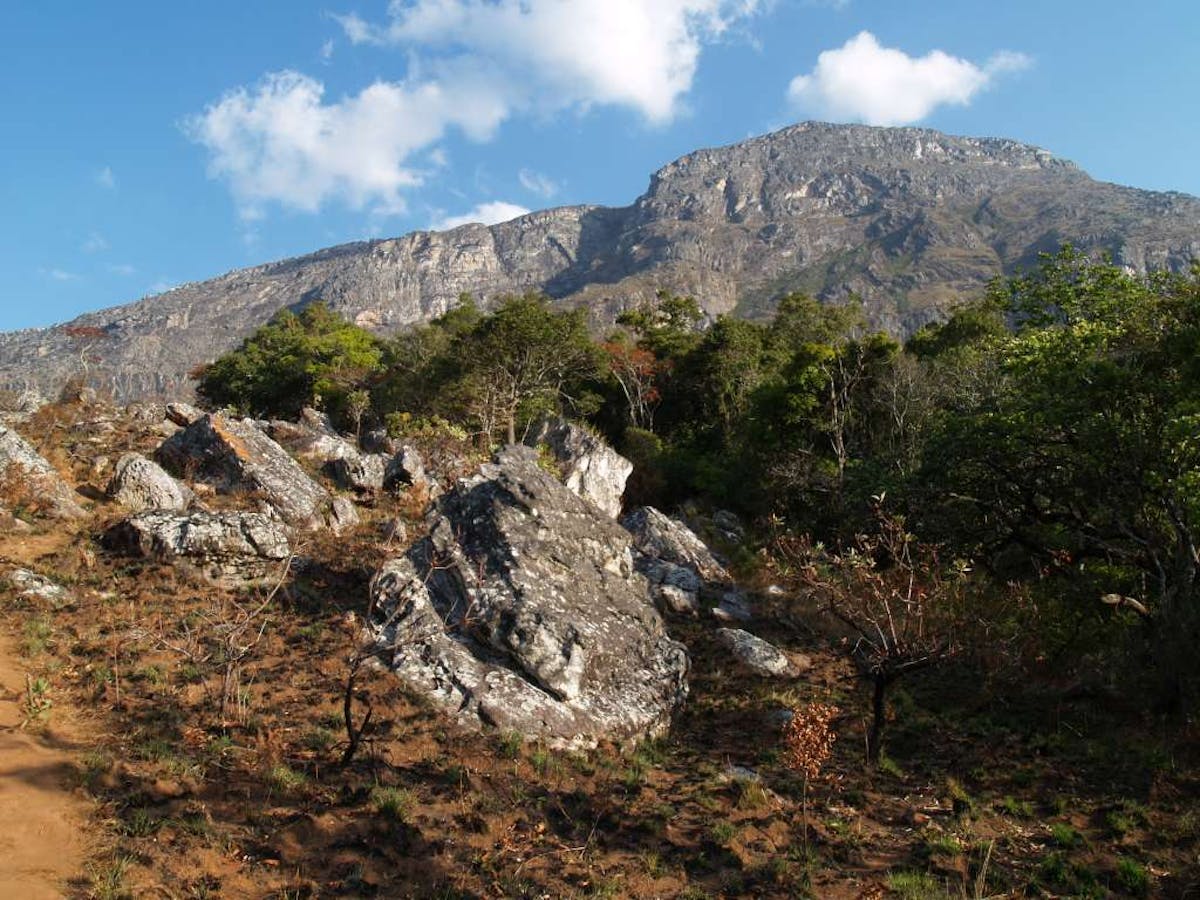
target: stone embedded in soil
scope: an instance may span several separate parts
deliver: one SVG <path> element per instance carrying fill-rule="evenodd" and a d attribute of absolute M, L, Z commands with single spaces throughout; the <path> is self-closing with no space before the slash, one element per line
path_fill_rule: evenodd
<path fill-rule="evenodd" d="M 55 607 L 63 606 L 71 602 L 73 598 L 71 592 L 63 586 L 46 577 L 22 568 L 18 568 L 9 573 L 7 580 L 21 598 L 44 600 Z"/>
<path fill-rule="evenodd" d="M 526 447 L 509 447 L 438 503 L 430 537 L 382 568 L 372 583 L 375 634 L 391 654 L 391 666 L 408 683 L 469 727 L 493 726 L 562 747 L 590 746 L 603 739 L 634 740 L 663 733 L 687 693 L 688 656 L 685 647 L 670 639 L 648 595 L 647 582 L 633 569 L 629 533 L 538 467 L 536 452 Z"/>
<path fill-rule="evenodd" d="M 207 576 L 218 579 L 259 579 L 278 571 L 280 562 L 289 558 L 291 550 L 284 522 L 266 513 L 238 512 L 209 513 L 205 512 L 179 513 L 167 511 L 150 511 L 135 515 L 113 526 L 103 535 L 103 542 L 110 550 L 166 561 L 187 560 L 201 567 Z"/>
<path fill-rule="evenodd" d="M 156 463 L 136 453 L 125 453 L 117 462 L 106 492 L 109 497 L 134 512 L 158 509 L 179 511 L 187 508 L 194 498 L 192 492 L 174 479 Z"/>
<path fill-rule="evenodd" d="M 16 479 L 22 487 L 27 488 L 50 517 L 60 519 L 80 518 L 88 515 L 75 498 L 74 492 L 59 473 L 17 432 L 5 425 L 0 424 L 0 478 Z"/>
<path fill-rule="evenodd" d="M 562 479 L 566 486 L 580 496 L 590 501 L 614 519 L 620 515 L 625 484 L 633 469 L 633 464 L 584 427 L 560 418 L 546 418 L 527 437 L 525 443 L 533 447 L 546 447 L 560 466 Z"/>
<path fill-rule="evenodd" d="M 758 674 L 767 677 L 790 677 L 796 674 L 796 669 L 787 654 L 772 644 L 750 633 L 740 629 L 721 628 L 716 631 L 717 639 L 731 654 L 736 660 Z"/>

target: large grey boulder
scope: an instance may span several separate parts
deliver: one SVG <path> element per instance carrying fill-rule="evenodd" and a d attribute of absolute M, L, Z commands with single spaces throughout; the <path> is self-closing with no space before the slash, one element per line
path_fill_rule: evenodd
<path fill-rule="evenodd" d="M 295 423 L 283 420 L 272 420 L 266 424 L 265 433 L 291 453 L 306 459 L 322 464 L 327 464 L 334 460 L 357 456 L 359 451 L 351 442 L 326 429 L 316 427 L 303 420 Z"/>
<path fill-rule="evenodd" d="M 364 494 L 383 491 L 386 472 L 391 458 L 384 454 L 355 453 L 327 461 L 323 470 L 342 488 Z"/>
<path fill-rule="evenodd" d="M 53 518 L 70 519 L 83 517 L 87 514 L 76 499 L 74 492 L 54 467 L 31 446 L 19 433 L 0 423 L 0 479 L 15 479 L 34 496 L 40 506 Z"/>
<path fill-rule="evenodd" d="M 620 515 L 625 484 L 633 469 L 633 464 L 584 427 L 560 418 L 546 418 L 526 438 L 525 443 L 530 446 L 547 448 L 559 466 L 563 481 L 572 491 L 593 503 L 611 517 L 616 518 Z"/>
<path fill-rule="evenodd" d="M 202 481 L 225 493 L 244 492 L 256 493 L 290 525 L 302 527 L 324 526 L 331 499 L 329 493 L 306 474 L 285 450 L 248 420 L 233 420 L 219 414 L 207 414 L 166 440 L 156 452 L 157 459 L 167 468 L 190 479 Z"/>
<path fill-rule="evenodd" d="M 194 499 L 194 494 L 178 482 L 156 463 L 136 453 L 125 453 L 117 462 L 106 490 L 108 496 L 132 511 L 137 512 L 156 509 L 177 511 L 186 509 Z"/>
<path fill-rule="evenodd" d="M 537 454 L 528 447 L 508 447 L 474 479 L 462 482 L 435 507 L 431 536 L 382 568 L 371 585 L 375 632 L 395 671 L 414 689 L 427 696 L 468 727 L 490 725 L 563 747 L 591 746 L 601 739 L 635 740 L 663 732 L 687 694 L 688 652 L 670 637 L 648 596 L 646 581 L 634 570 L 628 533 L 537 466 Z"/>
<path fill-rule="evenodd" d="M 140 513 L 113 526 L 103 536 L 103 544 L 113 551 L 164 561 L 186 560 L 200 567 L 208 576 L 219 579 L 255 579 L 264 577 L 278 570 L 280 562 L 290 556 L 291 550 L 285 524 L 272 514 L 251 512 L 186 513 L 159 510 Z"/>

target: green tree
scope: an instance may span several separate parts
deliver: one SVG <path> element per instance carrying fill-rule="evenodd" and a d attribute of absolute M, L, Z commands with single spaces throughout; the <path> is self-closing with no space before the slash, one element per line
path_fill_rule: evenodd
<path fill-rule="evenodd" d="M 348 322 L 319 301 L 298 312 L 284 309 L 232 351 L 196 372 L 198 395 L 213 406 L 231 406 L 246 414 L 261 416 L 295 416 L 305 405 L 318 405 L 340 412 L 348 393 L 379 369 L 383 355 L 380 342 L 368 332 Z"/>

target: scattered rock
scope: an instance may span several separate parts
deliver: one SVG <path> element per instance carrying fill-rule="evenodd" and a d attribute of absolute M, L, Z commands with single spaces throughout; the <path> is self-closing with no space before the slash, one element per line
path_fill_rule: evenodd
<path fill-rule="evenodd" d="M 22 488 L 27 489 L 42 508 L 53 518 L 68 519 L 84 517 L 86 513 L 76 499 L 73 491 L 59 473 L 18 433 L 5 425 L 0 424 L 0 478 L 17 478 Z"/>
<path fill-rule="evenodd" d="M 67 605 L 73 601 L 72 593 L 68 589 L 45 577 L 26 569 L 18 568 L 9 573 L 8 582 L 22 598 L 42 600 L 57 608 Z"/>
<path fill-rule="evenodd" d="M 737 515 L 727 510 L 718 510 L 712 514 L 712 525 L 728 540 L 736 542 L 742 540 L 745 535 L 745 527 Z"/>
<path fill-rule="evenodd" d="M 717 639 L 738 661 L 758 674 L 768 677 L 790 677 L 796 674 L 788 655 L 770 643 L 748 632 L 738 629 L 721 628 L 716 631 Z"/>
<path fill-rule="evenodd" d="M 338 534 L 358 524 L 360 519 L 353 502 L 348 497 L 338 496 L 332 500 L 328 517 L 328 524 L 331 530 Z"/>
<path fill-rule="evenodd" d="M 393 456 L 386 466 L 383 484 L 384 489 L 391 491 L 412 487 L 424 488 L 432 499 L 439 493 L 436 483 L 427 474 L 422 456 L 415 448 L 404 446 Z"/>
<path fill-rule="evenodd" d="M 633 569 L 629 534 L 541 469 L 532 448 L 509 447 L 439 502 L 430 537 L 416 545 L 407 556 L 387 563 L 373 581 L 371 592 L 377 638 L 391 650 L 391 666 L 405 680 L 470 727 L 489 725 L 562 747 L 591 746 L 601 739 L 634 740 L 664 732 L 687 692 L 687 649 L 667 636 L 661 618 L 648 599 L 645 580 Z"/>
<path fill-rule="evenodd" d="M 748 622 L 754 617 L 747 596 L 739 588 L 733 587 L 721 592 L 716 606 L 712 607 L 712 615 L 719 620 L 726 622 Z"/>
<path fill-rule="evenodd" d="M 385 474 L 391 460 L 388 456 L 380 454 L 363 454 L 355 452 L 351 455 L 345 455 L 327 462 L 323 468 L 339 487 L 365 494 L 384 490 Z"/>
<path fill-rule="evenodd" d="M 698 594 L 693 591 L 688 591 L 671 584 L 660 584 L 653 587 L 653 595 L 666 610 L 676 614 L 697 616 L 700 608 Z"/>
<path fill-rule="evenodd" d="M 374 429 L 363 435 L 360 441 L 360 445 L 363 452 L 372 453 L 382 453 L 392 457 L 401 450 L 402 446 L 398 440 L 390 436 L 386 429 Z"/>
<path fill-rule="evenodd" d="M 633 511 L 621 519 L 621 524 L 633 534 L 635 546 L 639 552 L 652 561 L 665 561 L 693 570 L 703 581 L 727 584 L 733 582 L 729 573 L 703 541 L 683 523 L 666 515 L 652 507 L 642 507 Z"/>
<path fill-rule="evenodd" d="M 625 485 L 634 465 L 585 428 L 560 418 L 546 418 L 527 437 L 525 443 L 530 446 L 547 448 L 559 464 L 563 482 L 575 493 L 593 503 L 611 517 L 616 518 L 620 515 Z"/>
<path fill-rule="evenodd" d="M 288 558 L 291 550 L 284 523 L 274 515 L 251 512 L 193 513 L 186 514 L 161 510 L 140 513 L 115 525 L 106 532 L 102 540 L 105 546 L 114 551 L 166 561 L 182 558 L 201 566 L 209 577 L 258 579 L 278 571 L 279 562 Z"/>
<path fill-rule="evenodd" d="M 282 447 L 248 421 L 230 420 L 219 414 L 207 414 L 164 442 L 155 455 L 167 468 L 209 482 L 219 491 L 227 493 L 242 491 L 256 492 L 292 526 L 315 527 L 324 524 L 331 499 L 329 493 L 309 477 Z"/>
<path fill-rule="evenodd" d="M 106 492 L 109 497 L 135 512 L 158 509 L 179 511 L 187 508 L 195 498 L 192 492 L 178 482 L 156 463 L 136 453 L 125 453 L 117 462 Z"/>
<path fill-rule="evenodd" d="M 408 539 L 408 532 L 406 524 L 404 520 L 400 518 L 394 518 L 384 522 L 380 527 L 381 534 L 385 541 L 390 544 L 403 545 L 407 543 Z"/>
<path fill-rule="evenodd" d="M 198 420 L 204 417 L 205 413 L 194 406 L 183 402 L 173 402 L 167 404 L 165 408 L 165 418 L 175 425 L 186 428 Z"/>
<path fill-rule="evenodd" d="M 321 464 L 326 464 L 345 457 L 353 457 L 358 455 L 358 450 L 352 443 L 334 434 L 313 428 L 303 422 L 296 423 L 280 420 L 273 420 L 265 424 L 264 431 L 269 437 L 294 454 Z"/>

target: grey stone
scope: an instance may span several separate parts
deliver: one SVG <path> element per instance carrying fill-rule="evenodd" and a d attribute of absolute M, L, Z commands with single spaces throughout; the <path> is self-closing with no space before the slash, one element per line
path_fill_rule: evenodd
<path fill-rule="evenodd" d="M 621 524 L 633 534 L 636 549 L 651 561 L 648 565 L 666 562 L 689 569 L 706 582 L 731 583 L 732 579 L 729 573 L 703 541 L 683 523 L 666 515 L 652 507 L 643 507 L 633 511 L 621 519 Z"/>
<path fill-rule="evenodd" d="M 50 579 L 26 569 L 18 568 L 9 573 L 8 581 L 20 597 L 44 601 L 57 608 L 70 604 L 73 600 L 73 595 L 68 589 Z"/>
<path fill-rule="evenodd" d="M 165 419 L 176 425 L 185 428 L 205 415 L 203 411 L 187 403 L 180 401 L 175 401 L 167 404 L 165 408 Z"/>
<path fill-rule="evenodd" d="M 360 518 L 353 502 L 348 497 L 338 496 L 331 501 L 328 523 L 331 530 L 339 534 L 360 523 Z"/>
<path fill-rule="evenodd" d="M 202 512 L 181 513 L 166 511 L 142 512 L 114 525 L 103 536 L 103 544 L 112 551 L 165 561 L 186 560 L 200 567 L 212 578 L 258 579 L 279 572 L 280 562 L 290 557 L 291 549 L 284 522 L 267 513 L 237 512 L 208 513 Z"/>
<path fill-rule="evenodd" d="M 546 418 L 526 438 L 525 443 L 533 447 L 544 446 L 549 450 L 559 465 L 564 483 L 577 494 L 593 503 L 611 517 L 616 518 L 620 515 L 625 484 L 633 469 L 633 464 L 584 427 L 560 418 Z"/>
<path fill-rule="evenodd" d="M 380 570 L 371 587 L 377 639 L 391 650 L 391 665 L 398 674 L 469 728 L 490 725 L 563 747 L 591 746 L 601 739 L 634 740 L 662 733 L 687 693 L 688 656 L 684 647 L 670 639 L 648 596 L 646 581 L 633 570 L 629 534 L 540 468 L 531 448 L 509 447 L 474 478 L 462 482 L 436 505 L 430 537 Z"/>
<path fill-rule="evenodd" d="M 18 432 L 0 423 L 0 477 L 16 478 L 31 491 L 35 492 L 50 517 L 60 519 L 71 519 L 83 517 L 87 514 L 75 497 L 74 492 L 59 473 Z"/>
<path fill-rule="evenodd" d="M 731 654 L 736 660 L 758 674 L 767 677 L 793 677 L 797 672 L 787 654 L 772 644 L 748 632 L 739 629 L 719 628 L 716 633 L 718 640 Z"/>
<path fill-rule="evenodd" d="M 365 454 L 356 452 L 352 455 L 345 455 L 327 462 L 323 468 L 328 475 L 342 488 L 360 493 L 370 493 L 383 490 L 385 481 L 385 474 L 391 461 L 390 457 L 380 454 Z"/>
<path fill-rule="evenodd" d="M 207 482 L 221 492 L 256 492 L 291 525 L 302 527 L 316 527 L 324 524 L 331 498 L 328 492 L 309 477 L 282 447 L 249 422 L 228 419 L 218 414 L 210 414 L 202 417 L 163 443 L 155 454 L 158 460 L 169 469 L 195 480 Z"/>
<path fill-rule="evenodd" d="M 156 463 L 136 453 L 126 453 L 118 460 L 106 491 L 109 497 L 134 512 L 157 509 L 179 511 L 187 508 L 195 498 L 192 492 L 174 479 Z"/>
<path fill-rule="evenodd" d="M 422 456 L 414 447 L 404 446 L 389 460 L 385 468 L 383 486 L 385 490 L 394 491 L 412 487 L 418 487 L 426 490 L 432 498 L 438 493 L 436 483 L 427 474 Z"/>

